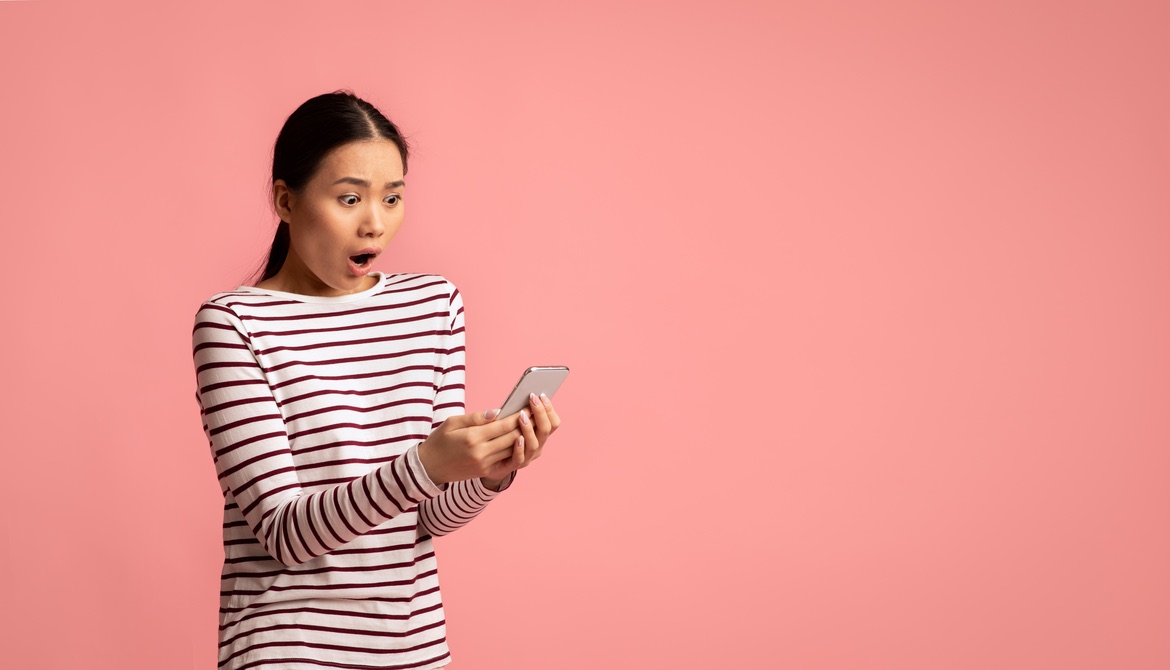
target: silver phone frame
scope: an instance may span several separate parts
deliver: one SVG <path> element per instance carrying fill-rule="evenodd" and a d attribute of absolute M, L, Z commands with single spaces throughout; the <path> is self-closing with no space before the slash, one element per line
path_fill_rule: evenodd
<path fill-rule="evenodd" d="M 544 391 L 547 397 L 551 399 L 560 386 L 567 377 L 569 370 L 568 366 L 560 365 L 554 365 L 550 366 L 531 366 L 526 369 L 507 396 L 505 402 L 499 406 L 501 411 L 497 418 L 504 418 L 520 411 L 529 405 L 529 401 L 526 395 L 518 401 L 519 405 L 515 410 L 505 413 L 509 402 L 513 400 L 513 396 L 518 392 L 528 375 L 541 370 L 563 370 L 565 375 L 557 385 L 551 391 Z"/>

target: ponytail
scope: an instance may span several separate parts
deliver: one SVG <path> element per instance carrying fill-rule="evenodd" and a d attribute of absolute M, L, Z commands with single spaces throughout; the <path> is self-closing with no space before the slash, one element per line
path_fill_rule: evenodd
<path fill-rule="evenodd" d="M 261 280 L 262 281 L 271 278 L 279 271 L 287 257 L 290 245 L 290 241 L 289 224 L 281 219 L 278 225 Z"/>

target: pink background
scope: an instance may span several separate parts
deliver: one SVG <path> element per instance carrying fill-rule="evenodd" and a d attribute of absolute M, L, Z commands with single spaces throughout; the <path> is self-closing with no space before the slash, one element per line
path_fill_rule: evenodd
<path fill-rule="evenodd" d="M 474 524 L 438 542 L 454 669 L 715 668 L 1165 668 L 1170 666 L 1170 162 L 1168 5 L 1157 2 L 240 2 L 34 2 L 0 2 L 3 330 L 0 640 L 4 668 L 214 668 L 221 500 L 194 396 L 189 330 L 200 301 L 240 283 L 266 252 L 275 224 L 268 195 L 271 146 L 285 117 L 308 97 L 346 86 L 380 106 L 413 140 L 406 223 L 378 269 L 444 273 L 467 300 L 469 410 L 496 406 L 527 364 L 567 364 L 573 371 L 556 400 L 565 421 L 538 462 Z"/>

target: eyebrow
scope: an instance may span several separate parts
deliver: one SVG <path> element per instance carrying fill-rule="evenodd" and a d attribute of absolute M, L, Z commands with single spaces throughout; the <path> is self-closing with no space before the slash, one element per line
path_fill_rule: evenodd
<path fill-rule="evenodd" d="M 371 185 L 369 181 L 353 177 L 342 177 L 333 183 L 333 185 L 344 183 L 348 183 L 366 187 L 369 188 Z M 384 188 L 387 189 L 404 186 L 404 180 L 396 180 L 385 184 Z"/>

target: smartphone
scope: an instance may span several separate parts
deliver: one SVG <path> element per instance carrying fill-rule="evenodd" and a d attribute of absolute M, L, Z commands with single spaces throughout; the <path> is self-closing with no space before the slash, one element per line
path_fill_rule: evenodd
<path fill-rule="evenodd" d="M 534 393 L 539 397 L 542 393 L 551 399 L 568 374 L 569 370 L 568 366 L 534 366 L 527 369 L 516 384 L 502 406 L 497 419 L 504 418 L 529 406 L 529 393 Z"/>

